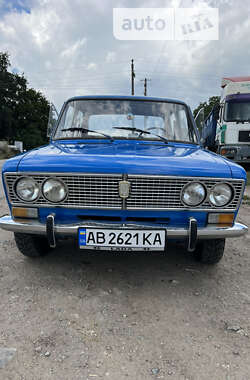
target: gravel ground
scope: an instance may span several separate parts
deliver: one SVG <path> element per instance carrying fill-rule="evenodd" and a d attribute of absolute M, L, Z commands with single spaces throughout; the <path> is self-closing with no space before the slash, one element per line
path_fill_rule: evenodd
<path fill-rule="evenodd" d="M 18 251 L 13 240 L 13 234 L 0 230 L 0 292 L 1 296 L 0 319 L 0 380 L 79 379 L 108 379 L 112 380 L 135 379 L 220 379 L 250 379 L 250 258 L 249 254 L 250 234 L 244 237 L 227 241 L 225 258 L 216 266 L 208 267 L 195 263 L 191 256 L 176 246 L 169 246 L 166 254 L 146 254 L 84 253 L 78 250 L 69 242 L 59 247 L 49 256 L 32 260 L 23 257 Z M 250 206 L 242 205 L 239 220 L 250 225 Z M 0 207 L 2 215 L 8 211 L 1 187 L 0 192 Z"/>

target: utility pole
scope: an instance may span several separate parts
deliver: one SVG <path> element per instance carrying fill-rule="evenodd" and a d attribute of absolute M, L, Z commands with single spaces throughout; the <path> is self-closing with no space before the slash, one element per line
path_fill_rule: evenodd
<path fill-rule="evenodd" d="M 134 67 L 134 61 L 132 58 L 131 63 L 131 94 L 134 95 L 134 80 L 135 76 Z"/>
<path fill-rule="evenodd" d="M 144 96 L 147 96 L 147 82 L 152 80 L 148 78 L 143 79 L 145 80 L 140 80 L 144 82 Z"/>

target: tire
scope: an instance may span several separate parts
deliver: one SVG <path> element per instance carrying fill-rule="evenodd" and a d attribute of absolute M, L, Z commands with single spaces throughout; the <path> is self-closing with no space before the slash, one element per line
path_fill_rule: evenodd
<path fill-rule="evenodd" d="M 42 236 L 29 234 L 18 233 L 14 233 L 14 236 L 17 247 L 21 253 L 25 256 L 30 257 L 37 257 L 44 256 L 49 253 L 51 249 L 48 243 L 46 238 Z"/>
<path fill-rule="evenodd" d="M 211 240 L 206 240 L 199 242 L 198 243 L 196 248 L 194 252 L 193 253 L 196 260 L 204 264 L 210 264 L 210 265 L 218 263 L 222 258 L 224 253 L 225 243 L 225 239 L 215 239 Z"/>

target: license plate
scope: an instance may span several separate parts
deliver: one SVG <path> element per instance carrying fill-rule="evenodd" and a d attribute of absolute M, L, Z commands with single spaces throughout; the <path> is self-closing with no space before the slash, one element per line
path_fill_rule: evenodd
<path fill-rule="evenodd" d="M 166 232 L 165 230 L 129 229 L 109 229 L 87 228 L 79 228 L 78 232 L 78 236 L 79 244 L 80 249 L 94 249 L 131 251 L 134 250 L 142 250 L 149 251 L 153 250 L 162 251 L 165 249 Z"/>

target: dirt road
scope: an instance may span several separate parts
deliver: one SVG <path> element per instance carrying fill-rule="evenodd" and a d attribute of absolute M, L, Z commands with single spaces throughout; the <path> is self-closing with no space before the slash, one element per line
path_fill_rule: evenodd
<path fill-rule="evenodd" d="M 250 234 L 242 238 L 227 241 L 225 258 L 215 267 L 202 266 L 194 262 L 191 257 L 178 247 L 168 245 L 167 254 L 109 254 L 101 253 L 88 254 L 80 252 L 70 243 L 59 247 L 50 256 L 33 260 L 22 257 L 15 246 L 12 233 L 0 231 L 0 380 L 91 379 L 121 380 L 126 379 L 152 379 L 227 379 L 248 380 L 250 376 Z M 239 220 L 250 226 L 250 206 L 244 205 L 241 209 Z M 0 194 L 0 204 L 1 214 L 7 213 L 7 208 L 1 187 Z"/>

